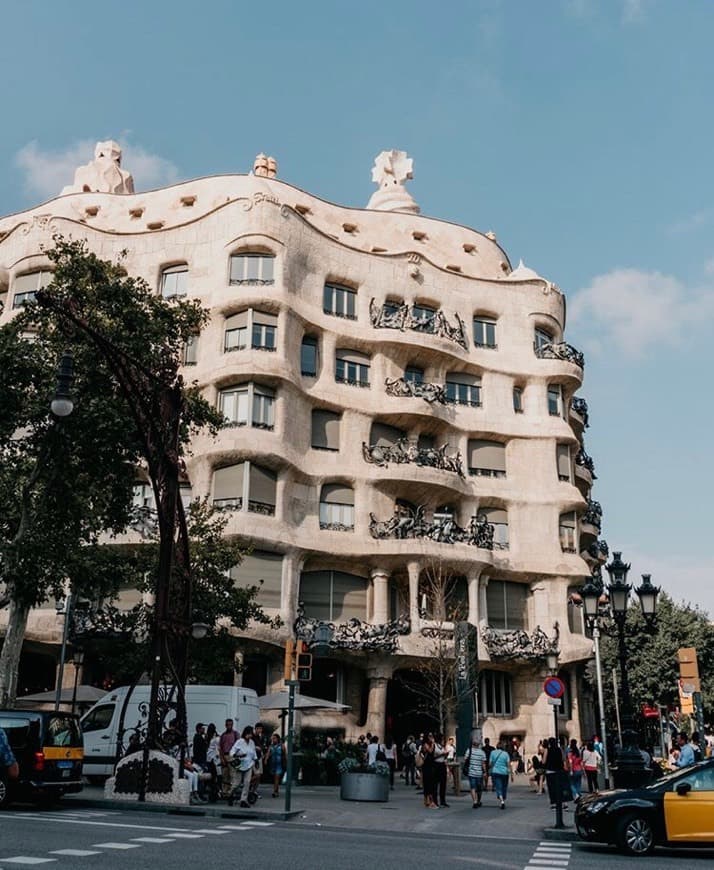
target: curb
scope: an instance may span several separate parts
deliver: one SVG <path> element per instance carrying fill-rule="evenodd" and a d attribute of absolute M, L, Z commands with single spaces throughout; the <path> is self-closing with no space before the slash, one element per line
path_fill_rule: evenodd
<path fill-rule="evenodd" d="M 234 819 L 249 819 L 265 821 L 287 821 L 303 814 L 305 810 L 292 810 L 288 812 L 283 811 L 232 809 L 219 806 L 192 806 L 188 805 L 103 799 L 79 798 L 65 797 L 62 803 L 65 807 L 76 806 L 84 808 L 129 810 L 195 817 L 208 817 Z"/>
<path fill-rule="evenodd" d="M 543 836 L 545 840 L 574 842 L 579 840 L 579 839 L 576 829 L 572 826 L 567 826 L 563 828 L 547 827 L 543 828 Z"/>

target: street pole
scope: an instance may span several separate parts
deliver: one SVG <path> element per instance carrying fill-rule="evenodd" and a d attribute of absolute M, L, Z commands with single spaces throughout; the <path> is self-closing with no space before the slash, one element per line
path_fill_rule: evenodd
<path fill-rule="evenodd" d="M 600 736 L 603 748 L 603 767 L 605 786 L 606 790 L 610 788 L 609 766 L 606 725 L 604 710 L 604 697 L 602 679 L 601 661 L 600 652 L 600 629 L 596 620 L 593 626 L 593 635 L 596 665 L 596 670 L 600 726 Z"/>
<path fill-rule="evenodd" d="M 299 681 L 292 679 L 285 681 L 289 688 L 288 705 L 288 724 L 286 777 L 285 798 L 285 812 L 288 813 L 291 809 L 291 796 L 293 769 L 294 716 L 295 706 L 295 689 L 299 685 Z"/>
<path fill-rule="evenodd" d="M 618 691 L 617 674 L 617 670 L 613 667 L 612 674 L 613 688 L 618 735 L 620 746 L 622 746 L 622 729 L 620 715 L 619 696 Z"/>
<path fill-rule="evenodd" d="M 64 670 L 66 658 L 66 650 L 72 609 L 73 601 L 73 593 L 70 591 L 65 599 L 63 632 L 60 656 L 59 670 L 56 680 L 56 687 L 54 707 L 56 713 L 59 709 L 63 682 Z"/>

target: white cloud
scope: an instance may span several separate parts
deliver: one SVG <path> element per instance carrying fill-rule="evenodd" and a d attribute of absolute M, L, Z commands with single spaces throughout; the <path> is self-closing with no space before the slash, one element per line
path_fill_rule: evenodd
<path fill-rule="evenodd" d="M 15 164 L 24 175 L 24 188 L 28 194 L 45 200 L 58 195 L 63 187 L 72 183 L 76 168 L 89 162 L 93 157 L 96 141 L 85 139 L 75 142 L 60 150 L 43 149 L 36 141 L 30 141 L 15 154 Z M 122 167 L 133 175 L 136 189 L 142 190 L 174 183 L 178 177 L 177 167 L 170 161 L 126 140 L 122 141 Z"/>
<path fill-rule="evenodd" d="M 642 356 L 647 349 L 653 349 L 662 344 L 678 345 L 692 328 L 704 326 L 714 318 L 714 291 L 711 286 L 690 289 L 674 276 L 634 269 L 617 269 L 593 279 L 589 286 L 574 295 L 570 308 L 571 319 L 577 327 L 587 324 L 589 335 L 602 346 L 615 345 L 618 350 L 632 357 Z"/>

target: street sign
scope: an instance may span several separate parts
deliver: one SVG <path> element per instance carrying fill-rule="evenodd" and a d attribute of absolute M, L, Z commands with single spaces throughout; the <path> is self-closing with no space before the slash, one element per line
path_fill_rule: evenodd
<path fill-rule="evenodd" d="M 562 704 L 562 700 L 563 699 L 559 698 L 548 697 L 547 700 L 548 704 L 554 707 L 560 707 Z"/>
<path fill-rule="evenodd" d="M 543 690 L 549 698 L 558 699 L 564 695 L 566 687 L 562 679 L 556 676 L 550 676 L 544 681 Z"/>

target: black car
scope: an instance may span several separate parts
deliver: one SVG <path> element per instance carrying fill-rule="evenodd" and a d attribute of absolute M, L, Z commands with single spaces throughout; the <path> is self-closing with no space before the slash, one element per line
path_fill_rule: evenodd
<path fill-rule="evenodd" d="M 714 759 L 709 759 L 667 775 L 648 786 L 636 789 L 603 792 L 589 795 L 579 801 L 575 815 L 576 829 L 583 840 L 614 844 L 629 854 L 642 855 L 650 853 L 656 845 L 673 846 L 714 846 Z"/>
<path fill-rule="evenodd" d="M 14 800 L 56 800 L 66 793 L 82 791 L 83 738 L 77 715 L 60 712 L 36 711 L 12 709 L 0 711 L 0 726 L 6 733 L 10 746 L 19 766 L 19 777 L 15 780 L 10 780 L 5 769 L 0 768 L 0 810 Z"/>

